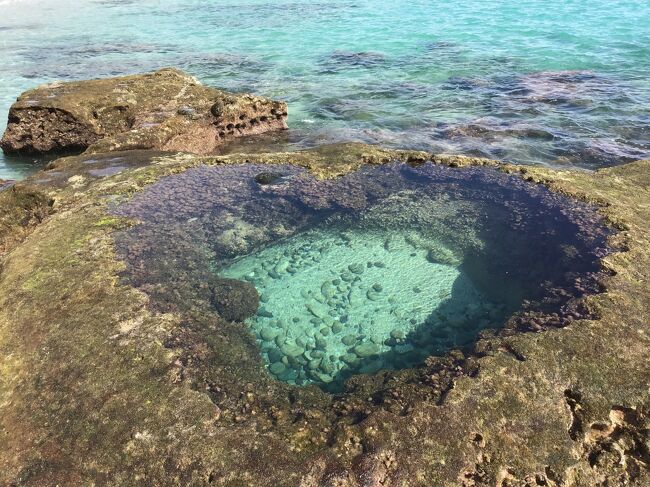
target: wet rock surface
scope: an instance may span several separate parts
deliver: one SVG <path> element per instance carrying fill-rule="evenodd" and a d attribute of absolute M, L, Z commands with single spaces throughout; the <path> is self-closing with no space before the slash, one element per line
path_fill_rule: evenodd
<path fill-rule="evenodd" d="M 0 204 L 15 211 L 16 219 L 0 227 L 5 243 L 0 274 L 0 439 L 0 483 L 24 485 L 76 485 L 91 482 L 113 485 L 182 485 L 337 486 L 644 485 L 648 483 L 648 314 L 650 251 L 647 204 L 650 162 L 643 161 L 594 173 L 502 166 L 485 160 L 384 150 L 361 146 L 337 146 L 304 153 L 205 157 L 140 153 L 118 162 L 127 169 L 112 176 L 90 177 L 86 157 L 58 160 L 54 168 L 31 178 L 35 181 L 54 171 L 54 184 L 26 181 L 0 193 Z M 430 160 L 462 172 L 469 166 L 492 166 L 528 182 L 598 206 L 598 213 L 617 231 L 607 238 L 615 252 L 600 259 L 599 294 L 587 293 L 579 302 L 588 313 L 559 326 L 548 323 L 520 334 L 536 316 L 522 317 L 522 325 L 503 333 L 483 333 L 472 350 L 428 357 L 419 368 L 350 377 L 345 394 L 330 395 L 313 386 L 295 388 L 266 374 L 256 341 L 241 323 L 225 321 L 214 309 L 210 281 L 174 275 L 174 290 L 181 298 L 160 306 L 169 291 L 155 282 L 138 289 L 124 281 L 125 263 L 116 253 L 115 234 L 138 228 L 138 220 L 115 216 L 113 210 L 165 176 L 181 174 L 194 167 L 239 164 L 299 166 L 322 178 L 348 174 L 365 164 Z M 194 252 L 197 262 L 210 256 L 207 248 L 184 245 L 182 237 L 161 259 Z M 19 206 L 13 198 L 32 193 L 36 204 Z M 329 198 L 314 199 L 299 196 L 316 208 Z M 375 352 L 370 345 L 356 350 L 363 355 Z M 352 198 L 356 206 L 364 200 L 357 195 Z M 289 357 L 296 352 L 285 345 Z"/>
<path fill-rule="evenodd" d="M 164 69 L 152 73 L 95 80 L 48 84 L 23 93 L 10 109 L 8 124 L 0 145 L 6 153 L 37 153 L 86 151 L 90 153 L 139 149 L 178 150 L 197 153 L 209 153 L 225 141 L 238 137 L 286 129 L 287 104 L 246 94 L 233 94 L 203 86 L 194 78 L 176 69 Z"/>
<path fill-rule="evenodd" d="M 10 187 L 14 184 L 14 181 L 12 180 L 8 180 L 0 179 L 0 191 L 2 191 L 9 188 Z"/>

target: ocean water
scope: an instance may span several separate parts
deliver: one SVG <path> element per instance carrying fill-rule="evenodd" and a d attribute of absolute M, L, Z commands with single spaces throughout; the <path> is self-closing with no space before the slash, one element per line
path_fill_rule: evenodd
<path fill-rule="evenodd" d="M 357 140 L 393 146 L 487 156 L 527 164 L 535 163 L 596 168 L 650 156 L 650 2 L 643 0 L 544 0 L 449 2 L 438 0 L 387 2 L 380 0 L 243 0 L 149 0 L 127 1 L 5 0 L 0 2 L 0 114 L 3 120 L 12 101 L 21 91 L 43 82 L 109 76 L 146 71 L 170 65 L 181 67 L 208 84 L 234 91 L 248 91 L 289 101 L 291 131 L 264 141 L 279 148 L 298 148 L 328 142 Z M 19 177 L 33 170 L 32 159 L 0 158 L 0 178 Z"/>
<path fill-rule="evenodd" d="M 455 169 L 427 164 L 416 166 L 392 164 L 378 167 L 366 167 L 335 180 L 318 181 L 304 169 L 291 166 L 234 165 L 196 168 L 162 179 L 113 209 L 116 215 L 137 219 L 140 223 L 116 235 L 117 250 L 126 263 L 123 279 L 150 295 L 152 305 L 161 311 L 197 316 L 199 309 L 242 324 L 227 340 L 236 355 L 239 341 L 251 336 L 270 375 L 295 385 L 315 384 L 327 390 L 340 390 L 349 376 L 418 366 L 429 355 L 441 355 L 453 348 L 470 348 L 481 330 L 538 326 L 563 326 L 586 313 L 574 298 L 599 290 L 596 279 L 600 258 L 608 252 L 605 242 L 609 233 L 593 208 L 487 167 Z"/>

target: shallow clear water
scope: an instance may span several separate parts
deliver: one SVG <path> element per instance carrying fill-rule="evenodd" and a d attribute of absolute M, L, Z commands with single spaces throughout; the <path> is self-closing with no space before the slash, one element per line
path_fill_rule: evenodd
<path fill-rule="evenodd" d="M 375 372 L 383 368 L 396 368 L 415 365 L 432 353 L 441 353 L 453 346 L 461 346 L 472 342 L 478 329 L 501 325 L 505 317 L 506 305 L 493 302 L 478 290 L 468 275 L 460 268 L 461 262 L 446 245 L 433 236 L 416 231 L 375 228 L 371 231 L 355 229 L 354 222 L 328 222 L 324 225 L 240 259 L 220 271 L 220 276 L 252 282 L 261 295 L 261 304 L 256 316 L 248 322 L 259 341 L 272 373 L 283 381 L 327 383 L 336 380 L 337 376 L 353 370 L 363 373 Z M 424 322 L 438 336 L 433 346 L 418 348 L 412 338 Z M 432 259 L 431 253 L 447 257 L 441 261 Z M 392 354 L 390 359 L 380 359 L 379 354 Z"/>
<path fill-rule="evenodd" d="M 136 219 L 141 223 L 115 236 L 118 250 L 127 264 L 124 278 L 149 294 L 158 310 L 198 316 L 198 310 L 219 314 L 226 320 L 246 323 L 237 333 L 251 333 L 270 374 L 297 386 L 312 383 L 336 391 L 350 375 L 416 366 L 428 356 L 442 354 L 455 347 L 470 347 L 481 330 L 535 326 L 566 326 L 573 318 L 586 316 L 575 298 L 598 290 L 599 258 L 608 252 L 604 242 L 609 232 L 593 209 L 492 169 L 478 168 L 454 169 L 427 164 L 415 167 L 395 164 L 366 168 L 337 179 L 320 181 L 298 167 L 244 165 L 200 167 L 161 180 L 114 209 L 115 214 Z M 222 325 L 214 327 L 215 333 L 226 333 Z"/>
<path fill-rule="evenodd" d="M 235 2 L 219 0 L 61 1 L 3 0 L 0 24 L 0 112 L 5 114 L 14 97 L 32 85 L 56 79 L 75 79 L 133 73 L 173 64 L 189 71 L 206 83 L 236 91 L 249 91 L 289 101 L 291 131 L 276 141 L 279 147 L 302 147 L 329 141 L 357 140 L 394 146 L 482 155 L 519 162 L 599 167 L 650 156 L 650 3 L 642 0 L 607 1 L 547 0 L 448 2 L 437 0 L 387 2 L 380 0 L 292 0 Z M 32 167 L 21 160 L 0 159 L 0 177 L 19 177 Z"/>

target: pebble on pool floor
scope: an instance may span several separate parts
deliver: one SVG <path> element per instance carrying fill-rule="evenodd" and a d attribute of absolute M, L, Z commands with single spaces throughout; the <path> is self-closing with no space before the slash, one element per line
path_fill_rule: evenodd
<path fill-rule="evenodd" d="M 254 284 L 261 296 L 260 309 L 248 323 L 258 339 L 270 372 L 279 379 L 295 384 L 337 382 L 353 373 L 372 373 L 384 368 L 393 369 L 408 366 L 432 353 L 471 341 L 479 329 L 487 327 L 500 309 L 485 299 L 461 271 L 452 251 L 438 242 L 428 241 L 426 247 L 417 244 L 425 239 L 413 232 L 401 235 L 388 231 L 341 231 L 324 228 L 315 228 L 240 259 L 221 271 L 221 276 L 246 280 Z M 418 340 L 418 328 L 427 326 L 435 342 L 423 343 Z"/>

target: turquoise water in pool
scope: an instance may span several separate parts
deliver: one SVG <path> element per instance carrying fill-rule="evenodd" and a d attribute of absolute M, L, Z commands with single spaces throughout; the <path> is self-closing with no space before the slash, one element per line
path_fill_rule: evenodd
<path fill-rule="evenodd" d="M 494 303 L 480 292 L 470 278 L 460 267 L 461 261 L 447 245 L 428 233 L 414 230 L 401 233 L 392 228 L 355 231 L 347 225 L 340 229 L 330 221 L 323 226 L 238 260 L 220 272 L 223 277 L 250 281 L 261 294 L 259 311 L 249 324 L 269 362 L 269 371 L 281 380 L 327 384 L 350 372 L 371 373 L 386 368 L 414 365 L 432 353 L 442 353 L 452 346 L 466 345 L 474 339 L 477 331 L 504 320 L 507 307 L 502 303 Z M 414 336 L 426 321 L 437 337 L 434 347 L 424 347 L 408 337 Z M 371 210 L 365 217 L 366 221 L 376 219 Z M 393 353 L 393 359 L 383 359 L 379 356 Z"/>
<path fill-rule="evenodd" d="M 481 155 L 518 162 L 601 167 L 650 156 L 650 2 L 630 0 L 545 0 L 449 2 L 438 0 L 387 2 L 380 0 L 310 0 L 242 1 L 204 0 L 72 1 L 0 0 L 0 129 L 12 100 L 22 91 L 42 82 L 126 74 L 172 65 L 184 68 L 206 83 L 234 91 L 249 91 L 289 101 L 291 131 L 273 140 L 280 147 L 298 148 L 325 142 L 356 140 L 393 146 Z M 19 158 L 0 158 L 0 178 L 19 177 L 33 170 L 32 161 Z"/>

